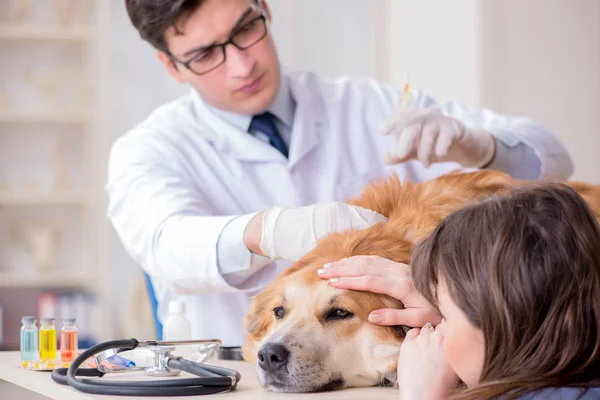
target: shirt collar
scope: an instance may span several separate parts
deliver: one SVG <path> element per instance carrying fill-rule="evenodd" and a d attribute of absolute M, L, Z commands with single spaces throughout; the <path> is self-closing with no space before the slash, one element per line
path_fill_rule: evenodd
<path fill-rule="evenodd" d="M 296 104 L 290 89 L 287 75 L 282 73 L 281 77 L 279 90 L 275 99 L 271 105 L 266 110 L 274 115 L 291 131 L 293 122 Z M 206 107 L 223 119 L 227 121 L 244 132 L 248 132 L 252 119 L 253 115 L 242 114 L 234 112 L 222 110 L 205 103 Z"/>
<path fill-rule="evenodd" d="M 295 111 L 295 101 L 290 89 L 290 86 L 288 81 L 289 77 L 285 74 L 282 73 L 280 87 L 277 95 L 273 103 L 268 107 L 268 111 L 274 115 L 285 125 L 287 129 L 291 130 L 292 128 Z"/>

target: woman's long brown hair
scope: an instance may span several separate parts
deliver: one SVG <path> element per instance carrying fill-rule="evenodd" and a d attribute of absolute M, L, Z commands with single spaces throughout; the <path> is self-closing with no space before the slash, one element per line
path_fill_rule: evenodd
<path fill-rule="evenodd" d="M 545 183 L 518 189 L 510 194 L 488 200 L 462 209 L 450 215 L 413 252 L 411 266 L 416 288 L 433 304 L 437 304 L 436 288 L 441 279 L 447 285 L 451 297 L 473 325 L 482 331 L 485 342 L 485 358 L 479 385 L 457 392 L 456 399 L 488 399 L 503 394 L 509 399 L 545 387 L 583 387 L 600 386 L 600 229 L 588 206 L 578 194 L 566 185 Z"/>

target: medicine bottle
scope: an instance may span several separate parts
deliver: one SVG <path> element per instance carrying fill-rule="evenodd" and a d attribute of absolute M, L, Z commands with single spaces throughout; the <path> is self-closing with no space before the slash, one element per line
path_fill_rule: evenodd
<path fill-rule="evenodd" d="M 162 339 L 163 341 L 174 340 L 191 340 L 191 324 L 187 319 L 185 315 L 186 308 L 184 302 L 180 301 L 173 301 L 169 303 L 168 315 L 163 325 Z"/>
<path fill-rule="evenodd" d="M 78 349 L 78 330 L 76 326 L 76 322 L 75 318 L 62 318 L 62 323 L 60 335 L 60 353 L 61 361 L 66 362 L 71 362 L 76 358 Z"/>
<path fill-rule="evenodd" d="M 21 361 L 35 361 L 39 358 L 38 335 L 38 330 L 35 317 L 26 316 L 21 318 L 22 324 L 20 331 L 20 343 Z"/>
<path fill-rule="evenodd" d="M 39 341 L 40 359 L 43 361 L 53 360 L 56 359 L 57 353 L 57 339 L 55 323 L 55 318 L 41 318 L 40 322 L 39 337 Z"/>

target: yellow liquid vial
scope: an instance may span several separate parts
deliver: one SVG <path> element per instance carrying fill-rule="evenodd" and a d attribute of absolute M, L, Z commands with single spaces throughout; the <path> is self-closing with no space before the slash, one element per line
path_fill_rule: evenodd
<path fill-rule="evenodd" d="M 54 319 L 48 318 L 49 319 L 43 318 L 41 324 L 39 331 L 39 342 L 40 360 L 54 360 L 57 356 L 57 338 L 56 329 L 54 325 Z"/>

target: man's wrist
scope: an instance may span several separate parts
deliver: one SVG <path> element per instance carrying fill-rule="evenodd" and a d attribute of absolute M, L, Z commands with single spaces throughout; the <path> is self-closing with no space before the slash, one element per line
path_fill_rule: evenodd
<path fill-rule="evenodd" d="M 489 146 L 484 159 L 484 162 L 480 168 L 480 169 L 484 169 L 488 167 L 492 162 L 495 158 L 496 154 L 496 141 L 495 137 L 491 134 L 486 132 L 489 136 L 491 140 L 491 142 L 490 146 Z"/>
<path fill-rule="evenodd" d="M 253 253 L 259 255 L 264 256 L 260 248 L 260 243 L 262 235 L 262 224 L 264 212 L 263 210 L 252 218 L 247 225 L 244 231 L 243 238 L 244 243 L 249 250 Z"/>

